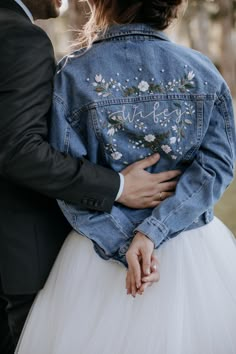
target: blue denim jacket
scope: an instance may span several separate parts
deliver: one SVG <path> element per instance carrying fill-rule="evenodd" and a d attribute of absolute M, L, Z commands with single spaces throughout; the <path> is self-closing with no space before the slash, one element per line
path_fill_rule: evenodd
<path fill-rule="evenodd" d="M 157 248 L 166 240 L 178 235 L 181 231 L 199 227 L 210 222 L 213 217 L 213 207 L 233 178 L 236 143 L 234 120 L 231 95 L 225 82 L 209 59 L 200 53 L 171 42 L 164 33 L 157 31 L 147 24 L 131 24 L 122 26 L 112 26 L 103 37 L 99 38 L 88 51 L 79 51 L 60 62 L 55 80 L 51 132 L 51 142 L 56 149 L 76 157 L 85 157 L 94 163 L 120 171 L 133 162 L 144 158 L 156 152 L 161 153 L 161 161 L 148 170 L 153 173 L 180 168 L 183 172 L 179 181 L 175 195 L 163 201 L 161 205 L 153 209 L 134 210 L 116 203 L 110 214 L 79 209 L 78 206 L 59 201 L 59 205 L 73 228 L 93 241 L 99 254 L 106 259 L 113 258 L 125 262 L 125 255 L 136 229 L 151 238 Z"/>

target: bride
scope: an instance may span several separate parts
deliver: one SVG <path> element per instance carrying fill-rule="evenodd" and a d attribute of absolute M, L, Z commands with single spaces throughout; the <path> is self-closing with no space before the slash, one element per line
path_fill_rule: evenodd
<path fill-rule="evenodd" d="M 34 303 L 16 350 L 18 354 L 236 354 L 236 245 L 232 234 L 213 214 L 213 207 L 233 178 L 236 143 L 232 101 L 228 87 L 209 59 L 197 52 L 172 43 L 163 31 L 182 10 L 185 0 L 89 0 L 91 15 L 78 41 L 85 48 L 74 53 L 60 62 L 55 81 L 51 136 L 55 148 L 78 157 L 84 156 L 91 161 L 120 171 L 126 166 L 154 153 L 161 154 L 161 161 L 149 171 L 156 172 L 178 168 L 182 171 L 175 194 L 168 198 L 160 193 L 161 204 L 153 209 L 139 210 L 129 209 L 117 203 L 110 213 L 89 212 L 78 206 L 59 201 L 59 205 L 74 229 L 67 238 L 46 284 Z"/>

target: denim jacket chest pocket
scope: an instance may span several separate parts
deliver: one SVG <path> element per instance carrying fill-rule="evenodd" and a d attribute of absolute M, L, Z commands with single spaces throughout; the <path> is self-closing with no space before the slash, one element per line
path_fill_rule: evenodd
<path fill-rule="evenodd" d="M 202 138 L 203 130 L 203 101 L 198 99 L 198 96 L 191 95 L 155 95 L 151 96 L 128 98 L 123 98 L 101 101 L 93 104 L 90 108 L 90 115 L 96 137 L 99 142 L 102 152 L 107 164 L 118 171 L 135 161 L 142 159 L 154 153 L 159 153 L 175 165 L 182 161 L 187 161 L 191 160 L 194 153 L 199 147 Z"/>

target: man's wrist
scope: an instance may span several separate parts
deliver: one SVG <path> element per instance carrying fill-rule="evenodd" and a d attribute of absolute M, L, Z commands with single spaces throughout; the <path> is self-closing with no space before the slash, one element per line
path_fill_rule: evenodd
<path fill-rule="evenodd" d="M 119 201 L 118 200 L 121 196 L 123 192 L 124 188 L 124 181 L 125 183 L 124 176 L 120 173 L 119 172 L 120 180 L 120 185 L 119 190 L 116 197 L 115 201 Z"/>

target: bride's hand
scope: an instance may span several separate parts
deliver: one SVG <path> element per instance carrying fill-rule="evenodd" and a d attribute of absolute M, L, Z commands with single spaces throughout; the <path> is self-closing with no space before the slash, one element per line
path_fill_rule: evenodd
<path fill-rule="evenodd" d="M 129 249 L 126 254 L 126 258 L 128 263 L 128 269 L 127 292 L 131 293 L 134 297 L 136 294 L 138 289 L 140 289 L 142 285 L 142 278 L 148 277 L 150 280 L 149 275 L 153 279 L 156 274 L 152 272 L 151 266 L 153 254 L 154 246 L 153 242 L 147 237 L 143 233 L 138 232 L 135 236 L 131 244 Z M 148 280 L 145 281 L 148 283 Z"/>
<path fill-rule="evenodd" d="M 156 257 L 153 252 L 151 262 L 151 274 L 148 276 L 144 276 L 141 268 L 141 285 L 139 289 L 136 288 L 135 291 L 134 296 L 132 293 L 131 280 L 131 273 L 128 269 L 126 279 L 126 285 L 127 293 L 128 295 L 132 294 L 135 298 L 136 294 L 142 295 L 147 288 L 151 286 L 154 282 L 158 282 L 160 278 L 159 269 L 158 270 L 159 264 L 157 257 Z M 141 263 L 141 258 L 140 261 Z"/>
<path fill-rule="evenodd" d="M 151 274 L 148 276 L 142 276 L 142 284 L 140 288 L 138 289 L 137 293 L 140 295 L 142 295 L 146 289 L 152 285 L 154 284 L 152 283 L 158 282 L 160 279 L 159 266 L 159 262 L 157 258 L 153 252 L 151 262 Z"/>

